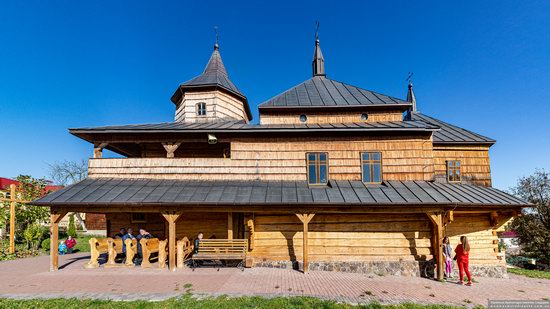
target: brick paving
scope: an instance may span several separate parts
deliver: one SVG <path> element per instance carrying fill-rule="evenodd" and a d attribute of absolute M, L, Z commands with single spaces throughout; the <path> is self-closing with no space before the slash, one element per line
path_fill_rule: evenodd
<path fill-rule="evenodd" d="M 239 296 L 243 295 L 278 296 L 311 296 L 351 303 L 367 303 L 373 301 L 384 303 L 399 303 L 403 302 L 456 304 L 471 307 L 476 304 L 487 305 L 487 299 L 530 300 L 550 299 L 550 280 L 535 279 L 512 275 L 508 279 L 478 278 L 473 287 L 462 286 L 452 283 L 442 283 L 422 278 L 390 276 L 371 276 L 360 274 L 312 271 L 305 275 L 293 270 L 262 268 L 245 269 L 244 273 L 234 268 L 223 268 L 219 270 L 211 268 L 202 268 L 195 271 L 184 269 L 173 272 L 157 269 L 125 268 L 102 268 L 91 270 L 83 269 L 82 265 L 88 260 L 88 254 L 74 254 L 60 257 L 61 270 L 55 273 L 49 273 L 49 256 L 44 256 L 13 261 L 0 262 L 0 297 L 21 298 L 46 298 L 65 297 L 125 300 L 141 299 L 160 300 L 181 295 L 188 290 L 187 285 L 191 285 L 191 292 L 198 296 L 213 296 L 222 295 Z"/>

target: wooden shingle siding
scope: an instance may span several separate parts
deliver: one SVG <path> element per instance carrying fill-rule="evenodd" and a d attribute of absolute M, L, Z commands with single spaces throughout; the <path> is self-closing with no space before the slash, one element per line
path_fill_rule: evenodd
<path fill-rule="evenodd" d="M 191 92 L 185 93 L 184 97 L 177 107 L 175 117 L 176 121 L 194 122 L 215 121 L 220 119 L 233 120 L 240 120 L 247 121 L 247 118 L 245 108 L 242 102 L 231 96 L 221 91 L 210 91 L 197 93 Z M 197 116 L 196 111 L 196 105 L 201 102 L 206 103 L 206 116 Z"/>
<path fill-rule="evenodd" d="M 91 159 L 89 165 L 89 177 L 138 178 L 203 180 L 287 180 L 291 181 L 306 180 L 306 152 L 328 152 L 330 180 L 361 180 L 360 153 L 364 151 L 378 151 L 382 152 L 384 180 L 431 180 L 433 176 L 433 164 L 431 142 L 426 136 L 404 136 L 396 138 L 368 137 L 353 137 L 336 139 L 319 137 L 313 138 L 266 138 L 261 140 L 250 138 L 234 139 L 231 144 L 231 159 L 219 158 L 177 158 L 173 159 L 159 158 L 105 159 Z"/>
<path fill-rule="evenodd" d="M 489 146 L 448 146 L 438 145 L 433 148 L 435 178 L 439 181 L 445 181 L 447 175 L 446 164 L 447 160 L 459 160 L 461 165 L 461 172 L 462 182 L 486 186 L 491 186 L 491 174 L 489 154 Z"/>
<path fill-rule="evenodd" d="M 403 121 L 403 113 L 399 110 L 395 111 L 372 111 L 368 112 L 368 119 L 365 121 L 360 119 L 362 112 L 357 111 L 353 112 L 313 113 L 308 113 L 307 111 L 291 113 L 266 113 L 260 115 L 260 124 L 298 124 L 302 123 L 300 120 L 300 115 L 307 115 L 307 124 L 314 124 L 318 123 L 322 124 L 335 123 L 347 123 L 368 122 Z"/>

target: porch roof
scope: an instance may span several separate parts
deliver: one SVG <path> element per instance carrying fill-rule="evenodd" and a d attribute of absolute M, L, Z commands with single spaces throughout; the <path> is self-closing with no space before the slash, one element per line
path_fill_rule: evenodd
<path fill-rule="evenodd" d="M 359 181 L 331 181 L 329 186 L 317 187 L 309 187 L 306 182 L 272 181 L 200 181 L 133 179 L 101 178 L 92 179 L 88 178 L 78 183 L 52 193 L 33 202 L 32 205 L 53 207 L 76 206 L 84 207 L 105 206 L 111 207 L 122 206 L 247 206 L 264 206 L 268 205 L 283 206 L 422 206 L 452 205 L 458 206 L 500 206 L 517 207 L 530 206 L 527 202 L 494 188 L 463 184 L 454 184 L 423 181 L 387 181 L 380 185 L 366 185 Z"/>

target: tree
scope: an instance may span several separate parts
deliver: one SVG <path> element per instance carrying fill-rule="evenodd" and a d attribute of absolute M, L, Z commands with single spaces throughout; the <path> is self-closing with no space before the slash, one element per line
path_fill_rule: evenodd
<path fill-rule="evenodd" d="M 51 180 L 56 184 L 65 186 L 84 180 L 87 176 L 87 163 L 85 160 L 77 161 L 70 161 L 66 160 L 61 162 L 54 162 L 53 164 L 49 164 L 49 175 Z"/>
<path fill-rule="evenodd" d="M 526 254 L 531 257 L 536 259 L 545 264 L 550 264 L 550 174 L 542 170 L 537 170 L 533 175 L 519 179 L 517 186 L 513 189 L 513 193 L 517 196 L 533 204 L 533 207 L 522 210 L 522 216 L 515 218 L 511 225 L 511 229 L 515 230 L 519 236 L 519 243 Z"/>
<path fill-rule="evenodd" d="M 69 221 L 68 226 L 67 235 L 73 237 L 73 238 L 77 237 L 76 230 L 75 222 L 74 218 L 74 214 L 70 214 L 69 217 Z"/>

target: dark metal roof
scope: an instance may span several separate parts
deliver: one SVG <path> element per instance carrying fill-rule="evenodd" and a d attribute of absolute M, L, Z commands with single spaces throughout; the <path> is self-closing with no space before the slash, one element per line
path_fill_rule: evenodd
<path fill-rule="evenodd" d="M 182 93 L 188 90 L 193 90 L 207 88 L 220 88 L 236 96 L 242 100 L 245 106 L 245 109 L 250 121 L 253 118 L 246 97 L 229 78 L 221 57 L 217 43 L 203 73 L 200 75 L 192 79 L 181 84 L 172 97 L 171 100 L 174 104 L 177 104 L 181 101 Z"/>
<path fill-rule="evenodd" d="M 330 79 L 323 76 L 315 76 L 263 103 L 259 107 L 260 111 L 271 110 L 294 108 L 300 109 L 309 108 L 335 108 L 344 107 L 391 106 L 411 106 L 411 103 L 402 100 L 363 89 Z"/>
<path fill-rule="evenodd" d="M 178 122 L 147 124 L 95 127 L 68 129 L 71 133 L 77 135 L 83 133 L 183 133 L 185 132 L 193 133 L 239 132 L 312 132 L 321 131 L 326 132 L 337 131 L 341 132 L 350 131 L 431 131 L 438 130 L 440 127 L 421 121 L 400 121 L 378 122 L 369 122 L 322 124 L 248 124 L 241 121 L 218 121 L 214 122 L 200 122 L 190 123 Z"/>
<path fill-rule="evenodd" d="M 442 129 L 433 133 L 433 143 L 450 144 L 494 144 L 496 141 L 492 139 L 473 132 L 450 124 L 426 115 L 416 112 L 411 112 L 411 119 L 414 121 L 423 121 L 429 124 L 440 127 Z"/>
<path fill-rule="evenodd" d="M 311 205 L 371 206 L 384 205 L 392 206 L 417 205 L 492 206 L 525 206 L 529 203 L 494 188 L 461 184 L 438 183 L 423 181 L 388 181 L 381 185 L 366 185 L 359 181 L 331 181 L 331 187 L 309 187 L 306 182 L 250 181 L 246 182 L 234 181 L 193 181 L 97 178 L 85 180 L 50 194 L 31 203 L 40 206 L 136 206 L 219 205 L 286 205 L 290 206 Z"/>

